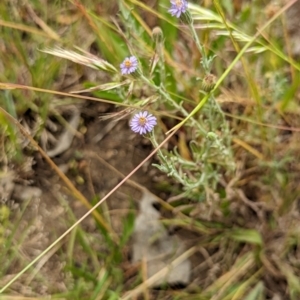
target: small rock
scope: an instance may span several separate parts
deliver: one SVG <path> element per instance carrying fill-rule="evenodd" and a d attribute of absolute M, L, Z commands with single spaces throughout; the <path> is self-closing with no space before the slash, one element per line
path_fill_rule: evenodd
<path fill-rule="evenodd" d="M 14 199 L 20 201 L 24 201 L 32 199 L 41 197 L 42 193 L 42 190 L 36 187 L 26 186 L 18 185 L 16 184 L 14 189 L 13 196 Z"/>
<path fill-rule="evenodd" d="M 171 262 L 185 251 L 185 247 L 180 239 L 176 236 L 170 236 L 165 228 L 159 220 L 160 214 L 152 205 L 157 202 L 152 194 L 145 192 L 140 202 L 140 212 L 135 221 L 134 232 L 133 252 L 132 261 L 134 263 L 145 259 L 147 263 L 147 277 L 149 278 L 165 267 L 169 266 Z M 191 262 L 187 259 L 177 266 L 169 270 L 169 271 L 165 278 L 162 278 L 155 283 L 156 287 L 164 283 L 167 283 L 172 285 L 177 284 L 187 285 L 190 281 L 191 267 Z"/>
<path fill-rule="evenodd" d="M 10 200 L 11 195 L 14 188 L 14 183 L 13 181 L 14 177 L 14 173 L 9 171 L 10 172 L 6 172 L 0 173 L 0 203 L 4 203 L 4 204 L 9 200 Z"/>

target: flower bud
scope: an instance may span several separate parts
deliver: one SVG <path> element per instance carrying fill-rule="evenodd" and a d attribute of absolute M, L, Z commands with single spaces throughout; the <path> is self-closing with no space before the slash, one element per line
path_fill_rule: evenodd
<path fill-rule="evenodd" d="M 217 79 L 215 75 L 211 74 L 207 74 L 203 79 L 202 85 L 202 89 L 207 92 L 210 92 L 214 87 L 217 81 Z"/>
<path fill-rule="evenodd" d="M 211 141 L 216 141 L 218 138 L 217 134 L 216 134 L 213 132 L 208 132 L 206 136 L 207 139 Z"/>
<path fill-rule="evenodd" d="M 154 27 L 152 31 L 152 38 L 155 44 L 158 45 L 156 44 L 161 44 L 163 41 L 163 37 L 164 39 L 163 33 L 161 28 L 157 26 L 158 27 Z"/>
<path fill-rule="evenodd" d="M 193 20 L 191 15 L 189 11 L 190 10 L 186 10 L 185 12 L 180 15 L 180 18 L 182 22 L 188 25 L 189 25 L 193 24 Z"/>

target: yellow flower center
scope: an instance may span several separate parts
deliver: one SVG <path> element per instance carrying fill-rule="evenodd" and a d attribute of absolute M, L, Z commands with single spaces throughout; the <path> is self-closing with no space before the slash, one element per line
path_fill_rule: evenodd
<path fill-rule="evenodd" d="M 132 64 L 130 60 L 127 60 L 123 63 L 126 65 L 124 66 L 128 68 L 131 67 Z"/>
<path fill-rule="evenodd" d="M 139 124 L 142 126 L 146 124 L 146 118 L 144 117 L 140 117 L 139 120 Z"/>
<path fill-rule="evenodd" d="M 179 0 L 175 1 L 176 6 L 179 8 L 182 6 L 182 0 Z"/>

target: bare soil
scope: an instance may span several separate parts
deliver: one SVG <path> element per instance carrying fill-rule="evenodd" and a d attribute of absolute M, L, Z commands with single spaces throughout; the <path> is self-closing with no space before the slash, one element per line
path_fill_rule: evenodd
<path fill-rule="evenodd" d="M 122 178 L 119 172 L 126 175 L 131 171 L 150 153 L 152 146 L 148 140 L 132 132 L 128 125 L 128 119 L 115 122 L 113 120 L 101 121 L 98 116 L 115 110 L 112 106 L 90 102 L 81 107 L 81 124 L 78 130 L 84 131 L 80 138 L 75 137 L 70 148 L 59 156 L 52 159 L 62 170 L 66 171 L 66 175 L 83 194 L 93 204 L 107 194 Z M 31 261 L 46 248 L 81 216 L 86 213 L 87 209 L 84 205 L 72 196 L 58 176 L 44 160 L 39 153 L 33 153 L 35 162 L 30 178 L 30 186 L 41 190 L 41 195 L 29 194 L 31 198 L 24 212 L 16 237 L 16 241 L 26 239 L 19 247 L 24 256 L 24 265 L 12 265 L 8 273 L 14 274 Z M 38 263 L 31 276 L 25 275 L 16 284 L 12 285 L 12 292 L 24 296 L 47 295 L 59 292 L 66 292 L 72 276 L 67 276 L 64 270 L 65 264 L 61 252 L 66 250 L 68 237 Z M 118 234 L 122 229 L 122 218 L 126 216 L 132 203 L 137 203 L 141 196 L 141 189 L 125 184 L 107 200 L 101 210 L 107 219 L 109 214 L 112 227 Z M 155 182 L 157 171 L 151 164 L 150 159 L 131 179 L 144 187 L 155 192 Z M 99 235 L 93 217 L 88 217 L 81 225 L 85 231 Z M 16 219 L 20 217 L 19 213 L 25 205 L 24 198 L 22 202 L 17 195 L 9 203 L 14 203 Z M 28 182 L 18 188 L 18 193 L 22 194 L 27 188 Z M 77 264 L 81 263 L 80 251 L 73 256 L 78 259 Z M 12 275 L 8 275 L 1 282 L 8 282 Z M 165 196 L 164 192 L 160 192 L 160 196 Z"/>

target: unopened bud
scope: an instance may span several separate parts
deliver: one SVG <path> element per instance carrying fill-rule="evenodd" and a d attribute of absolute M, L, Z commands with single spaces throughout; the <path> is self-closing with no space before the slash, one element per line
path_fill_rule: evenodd
<path fill-rule="evenodd" d="M 217 134 L 216 134 L 213 132 L 208 132 L 206 136 L 206 138 L 210 140 L 211 141 L 216 141 L 218 137 Z"/>
<path fill-rule="evenodd" d="M 207 74 L 203 79 L 202 85 L 202 89 L 207 92 L 211 91 L 214 87 L 217 81 L 217 79 L 215 75 L 211 74 Z"/>
<path fill-rule="evenodd" d="M 152 35 L 153 41 L 156 43 L 154 44 L 159 44 L 163 42 L 163 33 L 161 28 L 157 26 L 158 27 L 154 27 L 152 31 Z"/>
<path fill-rule="evenodd" d="M 182 22 L 188 25 L 189 25 L 193 24 L 193 20 L 191 15 L 189 11 L 190 10 L 186 10 L 185 12 L 180 15 L 180 18 Z"/>

